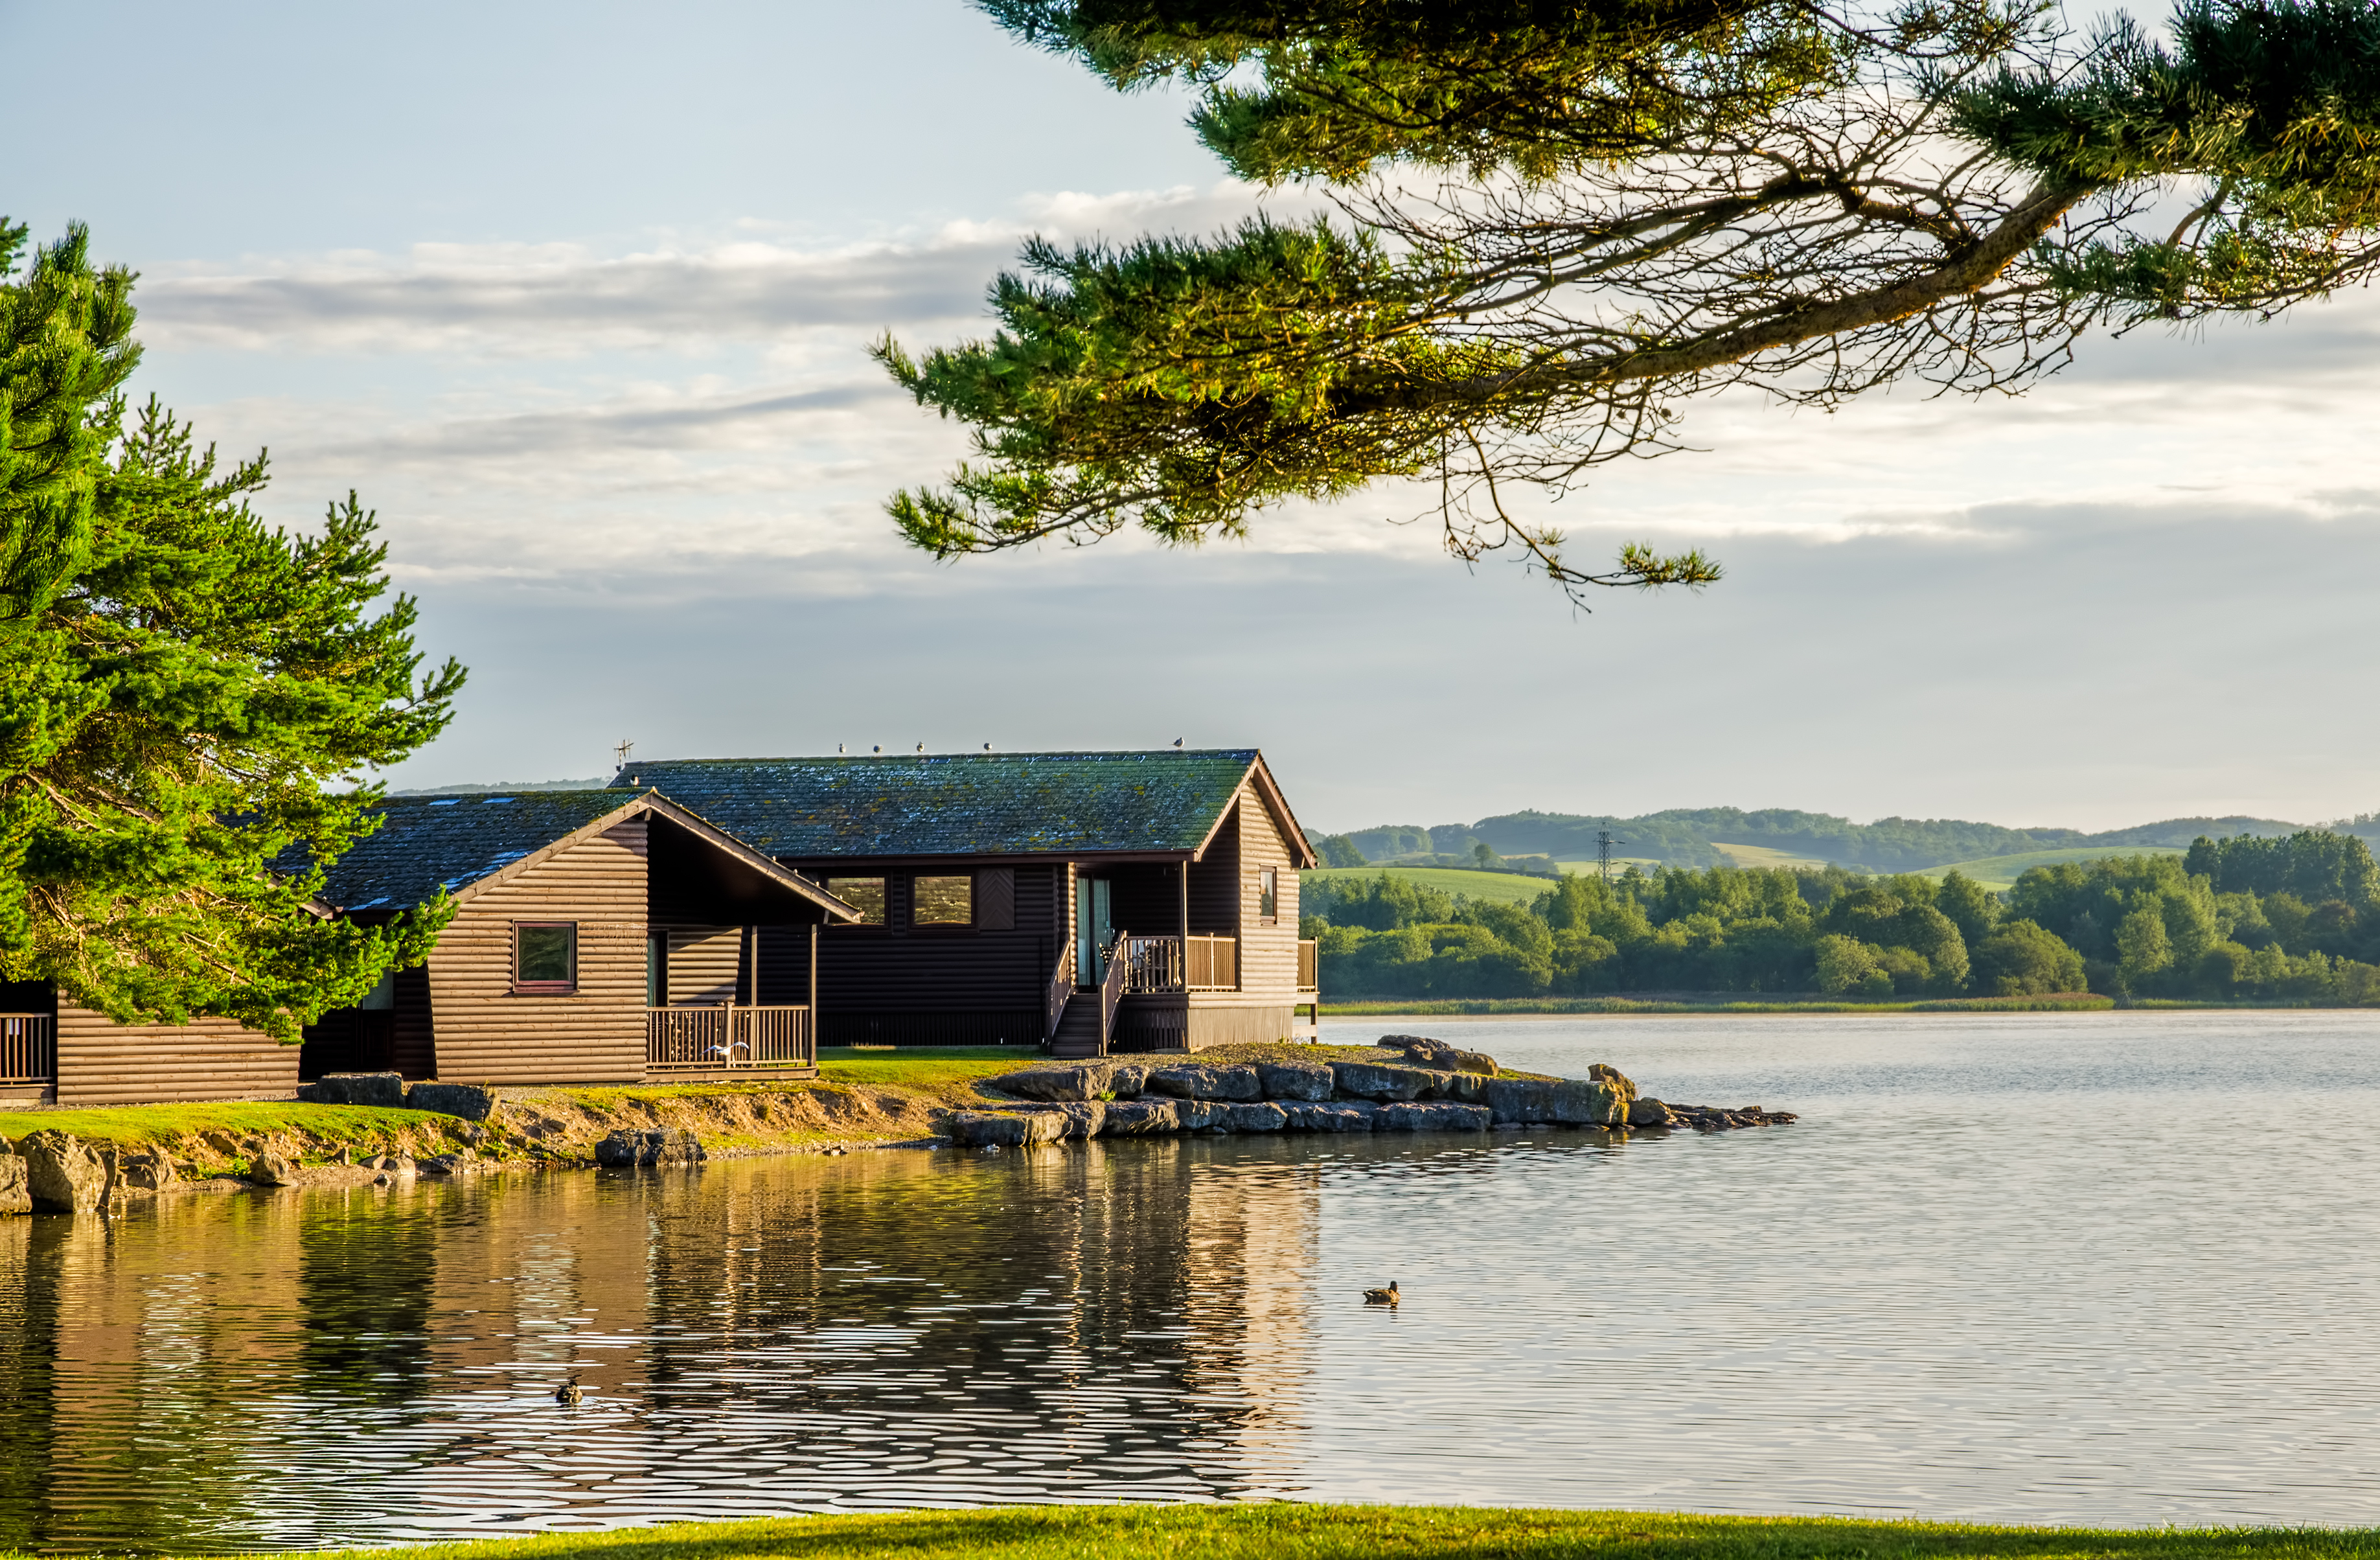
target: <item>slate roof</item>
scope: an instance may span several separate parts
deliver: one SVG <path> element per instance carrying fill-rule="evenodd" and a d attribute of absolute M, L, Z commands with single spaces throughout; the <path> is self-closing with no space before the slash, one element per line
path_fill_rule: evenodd
<path fill-rule="evenodd" d="M 376 810 L 386 818 L 382 827 L 345 854 L 330 870 L 321 900 L 342 911 L 409 907 L 429 900 L 442 886 L 451 891 L 492 873 L 628 805 L 635 797 L 615 788 L 567 791 L 525 791 L 515 794 L 389 798 Z"/>
<path fill-rule="evenodd" d="M 710 823 L 778 858 L 1194 852 L 1203 844 L 1259 756 L 1256 750 L 1144 751 L 805 757 L 769 759 L 635 762 L 624 767 L 613 786 L 657 787 Z"/>

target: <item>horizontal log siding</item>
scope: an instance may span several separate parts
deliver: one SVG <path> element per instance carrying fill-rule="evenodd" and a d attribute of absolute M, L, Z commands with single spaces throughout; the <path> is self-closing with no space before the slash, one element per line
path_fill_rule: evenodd
<path fill-rule="evenodd" d="M 57 1104 L 88 1106 L 121 1103 L 214 1101 L 292 1096 L 298 1084 L 299 1046 L 285 1045 L 227 1019 L 199 1019 L 185 1025 L 118 1026 L 103 1016 L 60 1000 L 57 1010 Z"/>
<path fill-rule="evenodd" d="M 391 1066 L 407 1079 L 424 1079 L 435 1077 L 436 1057 L 433 1032 L 429 970 L 425 965 L 396 971 L 394 988 L 395 1017 Z"/>
<path fill-rule="evenodd" d="M 668 929 L 667 1004 L 674 1005 L 713 1005 L 738 1002 L 745 931 L 739 927 L 672 927 Z"/>
<path fill-rule="evenodd" d="M 1181 917 L 1179 865 L 1171 863 L 1150 863 L 1093 868 L 1090 874 L 1109 880 L 1111 923 L 1116 930 L 1135 935 L 1172 936 L 1180 934 Z M 1197 924 L 1194 905 L 1193 924 Z"/>
<path fill-rule="evenodd" d="M 1288 1005 L 1242 1005 L 1227 1006 L 1205 1005 L 1195 993 L 1187 1016 L 1188 1032 L 1187 1049 L 1196 1051 L 1226 1044 L 1271 1043 L 1290 1038 L 1293 1009 Z"/>
<path fill-rule="evenodd" d="M 1291 848 L 1270 811 L 1251 785 L 1244 784 L 1235 813 L 1239 861 L 1240 991 L 1245 995 L 1294 1004 L 1297 989 L 1298 875 Z M 1260 868 L 1275 868 L 1278 884 L 1277 922 L 1267 926 L 1259 918 Z"/>
<path fill-rule="evenodd" d="M 1009 930 L 909 928 L 908 871 L 880 869 L 862 860 L 787 862 L 814 877 L 885 875 L 889 881 L 887 927 L 827 926 L 820 932 L 819 1006 L 822 1024 L 870 1015 L 945 1015 L 1038 1012 L 1058 945 L 1050 933 L 1064 913 L 1054 901 L 1062 868 L 1033 863 L 1014 868 L 1014 926 Z M 784 928 L 782 935 L 764 933 L 764 950 L 800 947 L 807 957 L 807 928 Z M 799 1000 L 789 991 L 781 999 L 778 970 L 790 970 L 783 957 L 764 951 L 764 977 L 774 1000 Z"/>
<path fill-rule="evenodd" d="M 813 929 L 806 925 L 759 928 L 760 984 L 752 1000 L 755 1005 L 805 1005 L 809 1002 L 809 960 Z"/>
<path fill-rule="evenodd" d="M 1245 806 L 1235 803 L 1209 843 L 1203 858 L 1190 868 L 1189 931 L 1194 934 L 1238 934 L 1243 922 L 1240 885 L 1242 847 L 1240 820 Z M 1175 925 L 1170 920 L 1164 931 L 1173 932 Z"/>
<path fill-rule="evenodd" d="M 428 960 L 437 1076 L 444 1080 L 513 1084 L 635 1081 L 643 1076 L 646 1030 L 647 824 L 640 817 L 618 824 L 467 899 Z M 570 996 L 513 994 L 513 924 L 524 920 L 572 921 L 577 925 L 577 992 Z"/>

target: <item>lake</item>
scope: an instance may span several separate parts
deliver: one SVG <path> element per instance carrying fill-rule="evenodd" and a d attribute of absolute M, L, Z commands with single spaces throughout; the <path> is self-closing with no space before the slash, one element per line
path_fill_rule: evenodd
<path fill-rule="evenodd" d="M 1799 1111 L 1795 1127 L 1629 1139 L 1548 1127 L 1475 1136 L 1159 1140 L 991 1153 L 897 1152 L 715 1164 L 691 1174 L 551 1173 L 410 1187 L 186 1197 L 119 1220 L 0 1220 L 0 1548 L 212 1551 L 373 1543 L 791 1512 L 1042 1501 L 1396 1500 L 2147 1525 L 2380 1522 L 2380 1021 L 2354 1012 L 1325 1021 L 1328 1040 L 1429 1031 L 1521 1066 L 1572 1075 L 1607 1060 L 1665 1100 Z M 1364 1307 L 1359 1291 L 1394 1277 L 1407 1297 L 1396 1311 Z M 576 1408 L 551 1400 L 570 1376 L 587 1391 Z"/>

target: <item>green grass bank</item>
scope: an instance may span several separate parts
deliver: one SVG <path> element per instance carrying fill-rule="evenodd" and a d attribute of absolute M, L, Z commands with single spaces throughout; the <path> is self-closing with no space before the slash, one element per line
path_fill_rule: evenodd
<path fill-rule="evenodd" d="M 359 1560 L 759 1560 L 786 1557 L 823 1560 L 1177 1560 L 1188 1556 L 1255 1560 L 1436 1560 L 1595 1556 L 1601 1560 L 2325 1560 L 2380 1555 L 2380 1532 L 2373 1530 L 2240 1529 L 2126 1530 L 1585 1511 L 1278 1504 L 1036 1507 L 766 1519 L 344 1552 Z"/>

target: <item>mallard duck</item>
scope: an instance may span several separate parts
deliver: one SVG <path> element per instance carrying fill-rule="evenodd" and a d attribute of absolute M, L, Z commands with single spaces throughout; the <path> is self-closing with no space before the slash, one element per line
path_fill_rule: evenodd
<path fill-rule="evenodd" d="M 1383 1304 L 1392 1307 L 1398 1305 L 1400 1298 L 1398 1285 L 1393 1279 L 1386 1287 L 1366 1289 L 1363 1294 L 1366 1304 Z"/>
<path fill-rule="evenodd" d="M 575 1381 L 567 1381 L 554 1393 L 554 1401 L 563 1406 L 575 1406 L 580 1403 L 583 1397 L 583 1391 Z"/>

